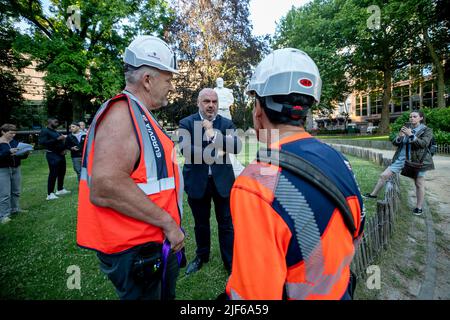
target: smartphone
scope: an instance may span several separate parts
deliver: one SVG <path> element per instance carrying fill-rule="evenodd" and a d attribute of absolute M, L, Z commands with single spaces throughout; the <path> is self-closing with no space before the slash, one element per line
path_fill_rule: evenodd
<path fill-rule="evenodd" d="M 411 122 L 407 122 L 403 125 L 406 127 L 409 128 L 413 127 L 412 126 Z"/>

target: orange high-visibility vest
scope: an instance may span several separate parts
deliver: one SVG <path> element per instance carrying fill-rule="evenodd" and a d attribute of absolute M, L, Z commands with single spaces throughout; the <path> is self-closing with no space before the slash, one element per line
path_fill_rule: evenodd
<path fill-rule="evenodd" d="M 270 148 L 286 150 L 301 156 L 321 169 L 342 191 L 351 210 L 356 228 L 355 234 L 350 234 L 341 214 L 333 202 L 307 181 L 276 165 L 255 161 L 247 167 L 236 180 L 232 188 L 230 205 L 234 229 L 234 243 L 232 272 L 226 287 L 226 291 L 230 299 L 270 300 L 285 299 L 299 300 L 324 299 L 342 299 L 346 297 L 350 274 L 350 266 L 355 250 L 354 239 L 360 237 L 363 229 L 364 219 L 362 200 L 356 181 L 344 158 L 338 152 L 304 132 L 283 139 Z"/>
<path fill-rule="evenodd" d="M 182 213 L 182 179 L 176 159 L 176 153 L 173 142 L 160 126 L 149 111 L 139 103 L 138 99 L 129 93 L 125 92 L 104 103 L 97 113 L 89 129 L 83 153 L 82 168 L 79 189 L 79 198 L 77 232 L 77 242 L 79 246 L 109 254 L 119 253 L 138 245 L 150 242 L 162 243 L 164 239 L 163 231 L 158 227 L 125 215 L 111 208 L 95 206 L 90 200 L 90 191 L 93 162 L 95 151 L 95 134 L 96 128 L 102 120 L 109 108 L 118 106 L 117 101 L 126 100 L 136 135 L 139 142 L 140 156 L 137 168 L 132 172 L 130 176 L 141 190 L 147 195 L 148 199 L 170 214 L 179 226 Z"/>

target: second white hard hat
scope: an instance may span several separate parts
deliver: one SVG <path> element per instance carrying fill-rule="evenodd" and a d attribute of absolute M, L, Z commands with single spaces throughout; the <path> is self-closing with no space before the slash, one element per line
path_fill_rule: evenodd
<path fill-rule="evenodd" d="M 134 67 L 139 67 L 144 65 L 156 68 L 157 69 L 174 73 L 178 73 L 176 62 L 176 56 L 166 42 L 154 36 L 141 35 L 131 42 L 125 51 L 123 60 L 126 63 Z"/>
<path fill-rule="evenodd" d="M 254 71 L 247 89 L 247 93 L 254 91 L 261 97 L 277 95 L 287 95 L 291 93 L 298 93 L 312 96 L 318 103 L 320 99 L 322 83 L 319 71 L 313 60 L 303 51 L 293 48 L 277 49 L 265 57 L 257 66 Z"/>

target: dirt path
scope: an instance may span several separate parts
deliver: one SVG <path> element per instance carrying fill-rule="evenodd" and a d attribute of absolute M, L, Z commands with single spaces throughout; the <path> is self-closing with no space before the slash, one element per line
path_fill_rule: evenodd
<path fill-rule="evenodd" d="M 450 157 L 435 156 L 434 159 L 436 170 L 427 173 L 426 178 L 426 195 L 428 206 L 432 214 L 426 217 L 432 218 L 435 235 L 435 259 L 435 281 L 434 292 L 430 292 L 432 299 L 450 299 L 450 278 L 448 274 L 450 271 Z"/>

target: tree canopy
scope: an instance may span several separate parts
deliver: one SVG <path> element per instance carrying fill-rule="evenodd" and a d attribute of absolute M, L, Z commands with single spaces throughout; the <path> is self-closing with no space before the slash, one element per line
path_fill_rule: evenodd
<path fill-rule="evenodd" d="M 119 92 L 124 86 L 122 55 L 126 47 L 137 34 L 150 34 L 159 36 L 175 47 L 181 66 L 181 75 L 175 78 L 177 91 L 172 97 L 170 106 L 158 112 L 164 121 L 175 123 L 183 116 L 194 110 L 198 91 L 205 86 L 214 87 L 216 77 L 224 78 L 226 86 L 234 90 L 236 102 L 233 113 L 238 117 L 244 115 L 246 99 L 242 93 L 253 66 L 260 58 L 266 47 L 266 39 L 252 37 L 249 19 L 249 0 L 190 1 L 186 0 L 169 1 L 159 0 L 144 1 L 132 0 L 112 0 L 108 1 L 86 0 L 51 0 L 49 8 L 44 7 L 42 0 L 0 0 L 2 10 L 8 18 L 20 19 L 28 25 L 28 32 L 16 32 L 10 48 L 36 61 L 38 70 L 45 72 L 47 115 L 57 115 L 62 120 L 76 120 L 88 114 L 93 115 L 99 104 Z"/>
<path fill-rule="evenodd" d="M 181 64 L 181 75 L 176 79 L 177 91 L 170 121 L 175 122 L 183 116 L 190 114 L 196 109 L 196 98 L 200 89 L 206 87 L 215 88 L 217 77 L 222 77 L 226 87 L 233 89 L 235 104 L 232 111 L 233 119 L 239 127 L 248 127 L 250 118 L 245 118 L 246 110 L 246 99 L 244 95 L 245 88 L 253 66 L 261 59 L 261 55 L 267 50 L 267 39 L 254 37 L 251 33 L 252 27 L 249 21 L 249 0 L 238 1 L 234 0 L 206 1 L 175 0 L 174 10 L 177 14 L 175 21 L 171 26 L 169 38 L 175 45 L 180 56 Z"/>
<path fill-rule="evenodd" d="M 120 92 L 124 85 L 122 55 L 124 49 L 138 33 L 149 33 L 162 35 L 172 20 L 172 14 L 166 2 L 158 0 L 144 2 L 133 0 L 112 0 L 108 1 L 80 0 L 76 2 L 79 12 L 72 7 L 73 1 L 65 0 L 58 1 L 52 0 L 48 10 L 44 10 L 41 1 L 3 1 L 3 7 L 10 16 L 21 18 L 27 22 L 30 27 L 27 33 L 17 35 L 14 46 L 17 51 L 28 55 L 37 62 L 38 70 L 47 72 L 45 77 L 48 111 L 49 115 L 57 115 L 65 120 L 78 119 L 86 112 L 92 114 L 101 102 Z M 68 25 L 68 19 L 73 19 L 72 25 Z"/>
<path fill-rule="evenodd" d="M 317 63 L 323 80 L 323 90 L 321 108 L 332 108 L 338 101 L 345 101 L 345 96 L 354 90 L 369 91 L 376 88 L 383 88 L 383 106 L 381 116 L 380 131 L 385 133 L 388 129 L 391 98 L 392 79 L 407 68 L 409 73 L 417 64 L 422 68 L 428 64 L 432 64 L 438 81 L 439 106 L 444 106 L 443 98 L 445 93 L 442 62 L 449 54 L 449 32 L 447 19 L 440 12 L 445 1 L 422 0 L 394 1 L 334 0 L 315 0 L 299 8 L 293 8 L 280 22 L 274 42 L 276 46 L 294 46 L 307 52 Z"/>
<path fill-rule="evenodd" d="M 23 106 L 23 100 L 22 95 L 24 91 L 21 83 L 16 77 L 15 72 L 20 70 L 28 64 L 27 60 L 22 58 L 18 52 L 13 49 L 13 43 L 18 34 L 14 28 L 12 23 L 7 16 L 0 12 L 0 85 L 2 89 L 0 93 L 0 100 L 2 101 L 0 109 L 0 124 L 7 122 L 12 122 L 20 124 L 17 118 L 17 114 L 13 114 L 14 108 L 19 109 Z"/>

